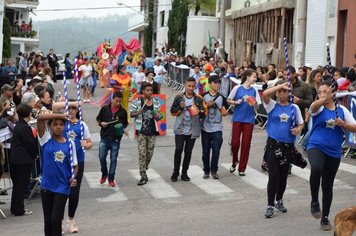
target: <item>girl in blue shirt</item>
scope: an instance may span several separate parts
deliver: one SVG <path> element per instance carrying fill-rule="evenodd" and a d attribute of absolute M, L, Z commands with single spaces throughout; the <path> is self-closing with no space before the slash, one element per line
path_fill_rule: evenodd
<path fill-rule="evenodd" d="M 287 210 L 283 204 L 283 197 L 286 187 L 289 167 L 291 159 L 295 153 L 294 143 L 297 135 L 303 130 L 303 119 L 299 107 L 294 104 L 290 104 L 288 100 L 289 96 L 288 89 L 289 91 L 288 83 L 285 81 L 278 81 L 275 86 L 263 92 L 263 98 L 264 106 L 268 114 L 267 133 L 268 136 L 266 150 L 265 149 L 267 160 L 269 177 L 267 186 L 268 204 L 265 216 L 267 218 L 271 218 L 274 214 L 274 208 L 283 213 L 287 212 Z M 278 100 L 276 101 L 270 99 L 270 95 L 276 93 Z"/>
<path fill-rule="evenodd" d="M 307 148 L 308 159 L 311 167 L 310 180 L 311 195 L 312 199 L 311 204 L 311 214 L 317 219 L 321 219 L 321 230 L 331 230 L 332 227 L 328 219 L 333 193 L 333 185 L 336 173 L 339 167 L 342 154 L 342 146 L 344 130 L 348 130 L 352 132 L 356 132 L 356 122 L 352 115 L 345 107 L 340 105 L 336 109 L 333 99 L 332 88 L 330 82 L 321 82 L 321 83 L 318 89 L 318 95 L 319 99 L 313 103 L 310 108 L 313 123 Z M 322 210 L 321 212 L 318 198 L 320 183 L 322 179 L 322 191 L 323 195 L 322 200 Z M 338 116 L 336 116 L 335 108 L 338 112 Z"/>
<path fill-rule="evenodd" d="M 233 173 L 236 169 L 237 164 L 239 164 L 238 171 L 240 176 L 245 176 L 245 172 L 247 165 L 249 157 L 250 148 L 252 137 L 252 133 L 255 121 L 254 107 L 261 103 L 260 97 L 258 91 L 252 85 L 256 82 L 257 76 L 256 72 L 253 70 L 247 69 L 242 76 L 242 80 L 240 85 L 235 86 L 231 92 L 227 100 L 228 104 L 234 106 L 234 111 L 232 121 L 232 133 L 231 142 L 232 160 L 232 164 L 230 168 L 230 172 Z M 240 163 L 238 159 L 238 154 L 241 144 L 241 146 Z"/>
<path fill-rule="evenodd" d="M 70 126 L 69 130 L 69 134 L 76 147 L 76 152 L 78 163 L 78 172 L 76 176 L 77 183 L 76 187 L 72 188 L 68 200 L 68 211 L 67 228 L 70 233 L 80 232 L 74 220 L 75 213 L 78 206 L 81 183 L 84 171 L 84 162 L 85 158 L 83 149 L 90 149 L 93 145 L 92 141 L 91 141 L 89 129 L 86 123 L 82 121 L 83 129 L 83 139 L 82 141 L 81 128 L 81 122 L 79 122 L 79 117 L 78 106 L 78 102 L 70 99 L 69 106 L 69 121 L 67 121 L 64 127 L 63 137 L 65 138 L 68 137 L 68 122 Z M 53 110 L 55 111 L 65 108 L 65 102 L 58 102 L 53 105 Z"/>
<path fill-rule="evenodd" d="M 76 179 L 71 177 L 71 170 L 70 155 L 69 142 L 71 142 L 73 163 L 74 167 L 74 176 L 76 176 L 78 170 L 75 144 L 72 140 L 68 140 L 62 136 L 64 128 L 66 117 L 64 114 L 42 114 L 38 116 L 37 123 L 38 132 L 42 149 L 42 167 L 41 196 L 44 219 L 44 228 L 45 236 L 58 236 L 62 235 L 62 221 L 66 202 L 72 187 L 76 186 L 77 182 Z M 48 120 L 49 130 L 46 126 L 45 121 Z"/>

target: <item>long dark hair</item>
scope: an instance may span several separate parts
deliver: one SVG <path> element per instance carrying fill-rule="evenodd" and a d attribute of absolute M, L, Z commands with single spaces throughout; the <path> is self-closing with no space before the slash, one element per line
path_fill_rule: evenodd
<path fill-rule="evenodd" d="M 245 83 L 247 79 L 247 77 L 251 76 L 253 73 L 256 73 L 256 71 L 252 69 L 248 69 L 244 70 L 244 71 L 242 75 L 241 84 Z"/>

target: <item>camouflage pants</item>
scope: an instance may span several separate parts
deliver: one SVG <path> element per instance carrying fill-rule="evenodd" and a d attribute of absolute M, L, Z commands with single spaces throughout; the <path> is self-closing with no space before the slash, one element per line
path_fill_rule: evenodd
<path fill-rule="evenodd" d="M 146 175 L 146 170 L 147 170 L 153 155 L 156 140 L 156 136 L 147 136 L 143 134 L 138 134 L 138 141 L 137 139 L 138 144 L 139 162 L 140 173 L 141 177 Z"/>

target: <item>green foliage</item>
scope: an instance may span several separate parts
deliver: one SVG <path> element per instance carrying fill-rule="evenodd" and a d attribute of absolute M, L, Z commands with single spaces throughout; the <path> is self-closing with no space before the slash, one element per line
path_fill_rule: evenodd
<path fill-rule="evenodd" d="M 11 58 L 11 25 L 9 19 L 6 17 L 4 17 L 3 22 L 3 52 L 2 57 L 5 58 Z"/>
<path fill-rule="evenodd" d="M 149 0 L 148 3 L 148 25 L 145 29 L 144 36 L 144 49 L 145 55 L 150 56 L 152 55 L 152 51 L 153 33 L 153 20 L 154 4 L 154 0 Z"/>
<path fill-rule="evenodd" d="M 198 12 L 201 10 L 205 10 L 206 12 L 210 12 L 215 13 L 216 4 L 216 0 L 190 0 L 190 3 L 194 9 L 194 15 L 198 15 Z"/>
<path fill-rule="evenodd" d="M 173 0 L 172 5 L 172 9 L 169 16 L 168 25 L 168 47 L 171 48 L 175 48 L 179 55 L 184 55 L 185 53 L 186 38 L 187 26 L 187 18 L 189 14 L 189 0 Z"/>

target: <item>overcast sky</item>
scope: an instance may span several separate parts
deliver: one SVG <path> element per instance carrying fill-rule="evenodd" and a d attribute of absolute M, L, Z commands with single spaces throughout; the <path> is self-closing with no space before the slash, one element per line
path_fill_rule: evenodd
<path fill-rule="evenodd" d="M 32 15 L 31 17 L 35 20 L 39 21 L 42 20 L 48 20 L 65 18 L 86 16 L 87 17 L 97 17 L 104 16 L 110 14 L 130 14 L 135 12 L 133 10 L 123 5 L 120 6 L 116 3 L 120 2 L 129 6 L 136 6 L 135 9 L 139 10 L 138 6 L 139 6 L 141 0 L 39 0 L 40 3 L 37 9 L 39 11 L 34 11 L 37 16 Z M 40 10 L 55 9 L 65 9 L 88 8 L 99 8 L 102 7 L 122 7 L 106 10 L 88 10 L 56 11 L 42 11 Z"/>

